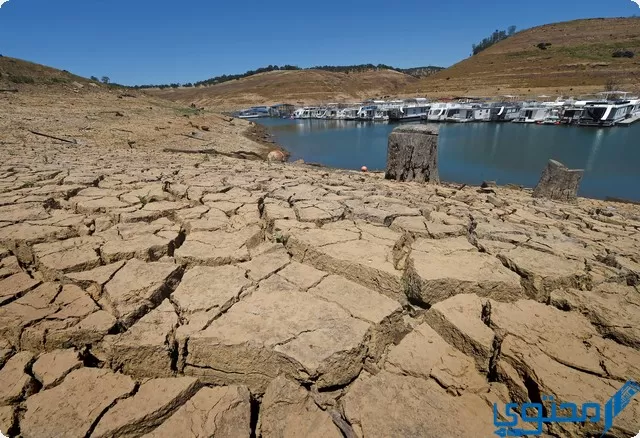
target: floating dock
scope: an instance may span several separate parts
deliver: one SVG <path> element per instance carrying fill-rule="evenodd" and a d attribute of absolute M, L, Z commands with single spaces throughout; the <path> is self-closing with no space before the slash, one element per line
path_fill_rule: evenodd
<path fill-rule="evenodd" d="M 640 120 L 640 114 L 634 116 L 624 120 L 617 123 L 618 126 L 625 126 L 627 127 Z"/>

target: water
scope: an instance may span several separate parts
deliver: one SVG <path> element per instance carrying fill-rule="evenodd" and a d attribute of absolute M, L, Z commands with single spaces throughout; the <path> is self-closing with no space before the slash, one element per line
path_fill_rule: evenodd
<path fill-rule="evenodd" d="M 640 201 L 640 122 L 628 128 L 621 127 L 601 129 L 564 126 L 546 126 L 503 123 L 440 124 L 439 155 L 440 180 L 477 185 L 484 180 L 495 180 L 500 184 L 512 183 L 534 188 L 549 158 L 556 159 L 571 168 L 586 169 L 580 192 L 581 196 L 603 199 L 611 197 Z M 260 123 L 270 128 L 278 143 L 290 152 L 292 160 L 302 159 L 306 162 L 318 163 L 336 168 L 359 169 L 364 165 L 371 170 L 383 170 L 386 165 L 387 137 L 396 125 L 342 121 L 259 119 Z"/>

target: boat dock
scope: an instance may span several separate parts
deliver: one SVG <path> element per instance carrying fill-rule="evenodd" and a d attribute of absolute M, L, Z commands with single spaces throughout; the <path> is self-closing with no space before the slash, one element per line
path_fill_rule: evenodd
<path fill-rule="evenodd" d="M 617 126 L 622 126 L 627 127 L 638 121 L 640 121 L 640 114 L 636 114 L 638 115 L 635 115 L 622 121 L 618 122 Z"/>

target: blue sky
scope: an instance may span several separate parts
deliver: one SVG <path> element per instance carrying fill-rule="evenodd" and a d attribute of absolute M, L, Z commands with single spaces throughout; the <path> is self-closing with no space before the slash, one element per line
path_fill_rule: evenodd
<path fill-rule="evenodd" d="M 532 2 L 520 0 L 359 0 L 297 0 L 230 0 L 189 0 L 181 2 L 162 0 L 9 0 L 0 9 L 0 54 L 29 60 L 67 70 L 83 76 L 109 76 L 113 81 L 128 85 L 195 81 L 226 73 L 237 73 L 271 64 L 291 64 L 300 66 L 381 63 L 402 67 L 429 65 L 449 66 L 469 55 L 471 45 L 497 29 L 515 25 L 521 29 L 552 22 L 591 17 L 612 17 L 640 15 L 640 8 L 629 0 L 537 0 Z"/>

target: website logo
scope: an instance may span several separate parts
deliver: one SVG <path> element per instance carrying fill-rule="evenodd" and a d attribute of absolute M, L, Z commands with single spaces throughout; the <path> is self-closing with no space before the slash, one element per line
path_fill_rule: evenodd
<path fill-rule="evenodd" d="M 583 403 L 580 415 L 577 405 L 573 403 L 565 403 L 555 404 L 553 396 L 542 397 L 542 401 L 550 402 L 550 411 L 545 417 L 545 408 L 542 403 L 525 403 L 521 405 L 514 403 L 507 403 L 504 416 L 511 419 L 508 421 L 501 421 L 499 417 L 498 404 L 493 404 L 494 424 L 498 429 L 494 433 L 500 437 L 542 436 L 543 432 L 543 424 L 548 423 L 599 423 L 604 420 L 604 429 L 602 437 L 613 427 L 613 422 L 631 402 L 636 394 L 640 393 L 640 383 L 630 380 L 603 406 L 594 402 Z M 517 428 L 521 419 L 523 423 L 529 423 L 529 428 Z"/>

